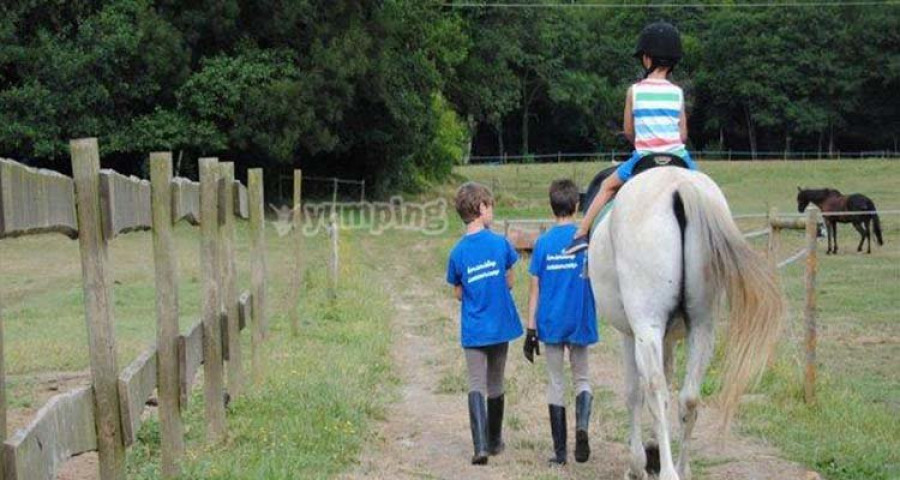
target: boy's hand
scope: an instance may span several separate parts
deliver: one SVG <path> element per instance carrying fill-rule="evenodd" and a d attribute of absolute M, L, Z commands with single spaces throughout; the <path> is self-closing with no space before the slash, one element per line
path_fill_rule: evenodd
<path fill-rule="evenodd" d="M 527 331 L 525 341 L 523 347 L 524 356 L 529 362 L 533 363 L 534 359 L 534 355 L 540 355 L 540 349 L 537 334 L 535 329 L 530 329 L 530 327 Z"/>

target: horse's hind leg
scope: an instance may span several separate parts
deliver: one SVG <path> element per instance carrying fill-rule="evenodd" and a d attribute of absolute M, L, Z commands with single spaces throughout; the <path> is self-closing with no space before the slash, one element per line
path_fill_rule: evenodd
<path fill-rule="evenodd" d="M 675 348 L 678 340 L 682 338 L 683 331 L 679 330 L 678 332 L 669 331 L 664 337 L 663 346 L 663 358 L 664 372 L 669 392 L 672 394 L 675 381 Z M 659 443 L 655 431 L 652 431 L 649 439 L 644 447 L 646 454 L 646 471 L 652 475 L 657 475 L 660 470 L 660 466 Z"/>
<path fill-rule="evenodd" d="M 647 460 L 641 436 L 641 415 L 643 408 L 643 393 L 639 378 L 635 356 L 635 341 L 632 335 L 623 335 L 623 358 L 625 370 L 626 392 L 626 401 L 628 410 L 630 431 L 629 436 L 630 460 L 629 467 L 625 475 L 625 480 L 642 480 L 646 478 L 645 466 Z"/>
<path fill-rule="evenodd" d="M 866 240 L 868 240 L 866 251 L 866 253 L 872 253 L 872 217 L 866 215 L 865 220 L 863 220 L 863 226 L 866 230 Z"/>
<path fill-rule="evenodd" d="M 675 335 L 665 335 L 664 342 L 664 371 L 668 385 L 671 387 L 674 382 L 674 377 L 675 363 L 674 352 L 677 341 Z"/>
<path fill-rule="evenodd" d="M 864 218 L 861 220 L 857 220 L 852 223 L 854 227 L 859 233 L 861 236 L 860 241 L 858 245 L 857 251 L 861 253 L 864 242 L 868 239 L 868 248 L 867 253 L 871 253 L 871 225 L 870 227 L 871 220 L 868 218 Z"/>
<path fill-rule="evenodd" d="M 665 325 L 666 321 L 662 318 L 657 322 L 649 321 L 646 326 L 634 329 L 635 341 L 635 357 L 638 371 L 653 421 L 657 439 L 659 443 L 660 465 L 659 480 L 678 480 L 678 476 L 675 470 L 672 455 L 667 416 L 669 396 L 669 391 L 665 376 L 663 362 L 663 334 L 662 329 L 656 329 L 652 325 Z"/>
<path fill-rule="evenodd" d="M 682 429 L 681 448 L 677 464 L 677 468 L 682 480 L 689 480 L 691 476 L 689 457 L 689 451 L 691 435 L 697 419 L 701 385 L 711 358 L 714 348 L 715 335 L 713 319 L 708 310 L 701 312 L 692 312 L 687 341 L 687 359 L 684 383 L 679 396 L 679 409 L 680 421 Z"/>
<path fill-rule="evenodd" d="M 837 222 L 833 220 L 831 223 L 832 232 L 833 236 L 833 247 L 832 254 L 837 254 L 838 252 L 838 241 L 837 226 Z"/>

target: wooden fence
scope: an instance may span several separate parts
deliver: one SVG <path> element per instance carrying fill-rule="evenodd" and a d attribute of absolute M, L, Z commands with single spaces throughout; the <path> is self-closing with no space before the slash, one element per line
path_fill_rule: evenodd
<path fill-rule="evenodd" d="M 171 153 L 151 153 L 151 181 L 147 181 L 100 169 L 97 139 L 89 138 L 70 142 L 74 178 L 0 159 L 0 238 L 56 231 L 80 241 L 86 323 L 88 327 L 92 384 L 52 397 L 27 426 L 4 441 L 0 467 L 4 480 L 53 480 L 64 461 L 83 452 L 98 451 L 101 480 L 125 479 L 125 449 L 135 442 L 144 406 L 153 391 L 158 390 L 162 476 L 171 479 L 180 475 L 178 464 L 184 452 L 184 429 L 182 418 L 196 374 L 203 365 L 206 441 L 215 443 L 225 438 L 225 369 L 227 365 L 228 393 L 232 398 L 242 392 L 244 379 L 239 333 L 247 326 L 252 327 L 252 366 L 254 381 L 261 379 L 261 343 L 265 336 L 265 244 L 262 169 L 249 170 L 249 190 L 234 179 L 234 165 L 211 158 L 200 159 L 200 183 L 173 177 Z M 157 341 L 120 372 L 116 361 L 108 245 L 118 235 L 138 230 L 153 230 L 157 324 Z M 183 219 L 201 228 L 202 317 L 181 334 L 178 326 L 177 277 L 173 224 Z M 237 293 L 234 236 L 234 217 L 249 219 L 251 226 L 252 292 Z M 0 432 L 6 435 L 6 414 L 2 340 L 2 322 L 0 318 Z"/>

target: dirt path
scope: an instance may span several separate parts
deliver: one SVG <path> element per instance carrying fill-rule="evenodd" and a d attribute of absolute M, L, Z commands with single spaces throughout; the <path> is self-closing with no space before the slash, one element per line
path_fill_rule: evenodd
<path fill-rule="evenodd" d="M 551 447 L 544 391 L 545 371 L 542 356 L 533 367 L 520 354 L 521 341 L 511 344 L 507 370 L 507 412 L 505 427 L 506 453 L 490 459 L 488 467 L 472 467 L 468 461 L 472 453 L 465 396 L 466 390 L 463 360 L 458 343 L 458 306 L 443 281 L 444 243 L 420 237 L 400 238 L 387 249 L 384 242 L 368 242 L 366 246 L 385 268 L 383 277 L 396 309 L 392 327 L 395 339 L 394 360 L 401 383 L 399 398 L 390 407 L 374 438 L 362 454 L 359 466 L 344 478 L 569 478 L 622 479 L 628 450 L 624 443 L 626 428 L 619 350 L 618 333 L 603 329 L 604 339 L 590 352 L 595 399 L 591 430 L 593 455 L 588 463 L 576 464 L 571 460 L 572 438 L 570 442 L 570 464 L 563 468 L 549 468 L 546 463 Z M 724 437 L 717 432 L 717 411 L 704 406 L 695 431 L 692 462 L 695 479 L 718 480 L 808 479 L 817 477 L 802 467 L 781 459 L 776 451 L 755 440 L 733 436 Z M 574 412 L 569 398 L 569 434 L 573 437 Z"/>

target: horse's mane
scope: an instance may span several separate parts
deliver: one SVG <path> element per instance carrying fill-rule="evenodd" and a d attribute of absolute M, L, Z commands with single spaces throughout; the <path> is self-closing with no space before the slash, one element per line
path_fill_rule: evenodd
<path fill-rule="evenodd" d="M 813 202 L 822 201 L 830 197 L 835 196 L 843 196 L 839 190 L 825 187 L 821 189 L 801 189 L 800 192 L 801 198 L 803 198 Z"/>

